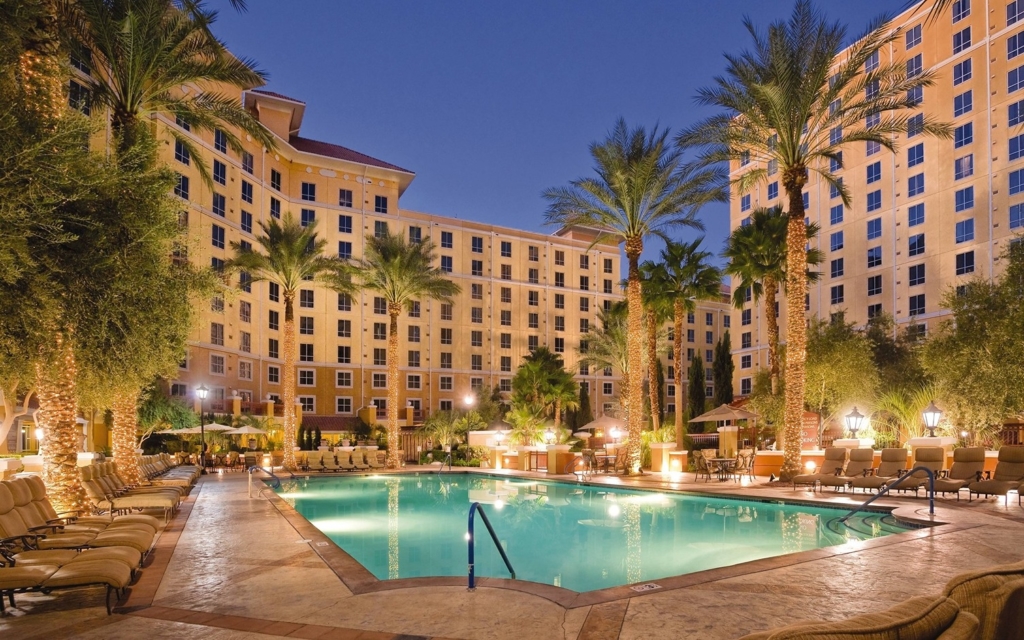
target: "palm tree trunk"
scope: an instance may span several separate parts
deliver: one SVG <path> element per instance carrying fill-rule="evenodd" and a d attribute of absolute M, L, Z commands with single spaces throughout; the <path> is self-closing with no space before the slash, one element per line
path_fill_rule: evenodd
<path fill-rule="evenodd" d="M 683 448 L 684 426 L 683 422 L 684 402 L 684 396 L 682 382 L 682 342 L 683 318 L 686 313 L 685 305 L 682 299 L 677 299 L 674 304 L 674 330 L 673 350 L 675 397 L 675 419 L 676 447 L 678 451 Z"/>
<path fill-rule="evenodd" d="M 23 40 L 24 50 L 19 57 L 17 70 L 15 76 L 23 105 L 45 120 L 56 119 L 67 107 L 64 91 L 64 84 L 66 76 L 66 60 L 60 57 L 61 47 L 56 3 L 51 0 L 47 0 L 40 5 L 34 28 Z"/>
<path fill-rule="evenodd" d="M 283 396 L 282 401 L 284 405 L 283 422 L 283 464 L 285 468 L 291 470 L 296 468 L 296 461 L 294 452 L 296 433 L 295 402 L 296 398 L 296 359 L 295 351 L 296 345 L 294 315 L 294 292 L 284 292 L 285 312 L 283 344 L 284 365 L 283 378 Z"/>
<path fill-rule="evenodd" d="M 627 403 L 627 424 L 626 463 L 625 468 L 630 475 L 641 474 L 641 435 L 643 427 L 643 392 L 642 379 L 644 338 L 642 289 L 639 265 L 639 260 L 643 247 L 642 237 L 631 237 L 626 240 L 626 254 L 628 261 L 628 273 L 626 295 L 628 311 L 627 322 L 627 363 L 629 371 L 626 391 Z"/>
<path fill-rule="evenodd" d="M 806 347 L 805 299 L 807 291 L 806 268 L 805 226 L 802 188 L 806 181 L 806 169 L 789 169 L 783 179 L 789 201 L 789 212 L 787 236 L 786 305 L 787 324 L 786 329 L 787 357 L 785 368 L 785 390 L 784 461 L 780 474 L 782 481 L 788 481 L 800 472 L 801 464 L 802 425 L 804 408 Z"/>
<path fill-rule="evenodd" d="M 660 415 L 661 409 L 659 399 L 659 394 L 657 370 L 658 359 L 657 348 L 657 331 L 658 327 L 657 316 L 654 310 L 650 310 L 647 319 L 647 342 L 648 364 L 648 386 L 652 429 L 657 431 L 660 427 Z"/>
<path fill-rule="evenodd" d="M 387 360 L 388 370 L 387 442 L 386 467 L 392 469 L 399 468 L 401 462 L 398 455 L 399 441 L 398 409 L 399 397 L 399 382 L 398 349 L 399 345 L 398 324 L 398 319 L 403 307 L 400 304 L 389 303 L 388 308 L 390 319 Z"/>
<path fill-rule="evenodd" d="M 137 421 L 138 399 L 139 394 L 137 390 L 118 393 L 112 404 L 113 424 L 112 436 L 113 454 L 119 473 L 127 484 L 138 484 L 142 478 L 136 453 L 137 435 L 138 426 Z"/>
<path fill-rule="evenodd" d="M 767 324 L 771 389 L 773 396 L 777 393 L 780 370 L 778 361 L 779 331 L 778 320 L 775 309 L 778 290 L 778 284 L 774 278 L 769 277 L 764 279 L 765 316 Z"/>
<path fill-rule="evenodd" d="M 556 397 L 554 408 L 554 430 L 557 435 L 561 425 L 561 399 Z"/>
<path fill-rule="evenodd" d="M 43 430 L 43 438 L 39 448 L 43 458 L 43 478 L 49 498 L 58 512 L 84 511 L 87 507 L 86 495 L 82 486 L 77 461 L 81 431 L 77 423 L 76 372 L 75 354 L 62 333 L 56 332 L 53 344 L 49 345 L 36 367 L 36 385 L 39 408 L 35 416 L 36 424 Z"/>

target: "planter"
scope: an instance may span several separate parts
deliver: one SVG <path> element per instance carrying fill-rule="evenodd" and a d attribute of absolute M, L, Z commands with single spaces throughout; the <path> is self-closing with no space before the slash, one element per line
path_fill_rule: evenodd
<path fill-rule="evenodd" d="M 0 479 L 7 479 L 17 473 L 18 473 L 22 466 L 22 462 L 21 458 L 0 458 Z"/>
<path fill-rule="evenodd" d="M 650 443 L 651 455 L 651 472 L 667 472 L 671 469 L 670 460 L 670 453 L 676 449 L 676 442 L 670 442 L 666 443 Z"/>

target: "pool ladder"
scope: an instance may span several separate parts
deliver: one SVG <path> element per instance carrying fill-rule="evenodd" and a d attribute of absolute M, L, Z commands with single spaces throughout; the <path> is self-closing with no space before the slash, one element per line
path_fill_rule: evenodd
<path fill-rule="evenodd" d="M 883 486 L 878 493 L 874 495 L 838 520 L 839 523 L 846 524 L 847 520 L 876 500 L 909 478 L 917 471 L 924 471 L 927 475 L 929 483 L 928 493 L 929 499 L 929 514 L 933 516 L 935 512 L 934 507 L 935 493 L 934 486 L 935 474 L 930 468 L 919 466 L 914 468 L 896 480 Z"/>
<path fill-rule="evenodd" d="M 443 472 L 445 464 L 447 464 L 450 472 L 453 470 L 452 463 L 452 454 L 449 452 L 439 468 L 436 473 L 439 475 Z"/>
<path fill-rule="evenodd" d="M 475 591 L 475 546 L 474 523 L 475 515 L 479 513 L 493 542 L 510 574 L 512 580 L 516 579 L 516 575 L 506 553 L 496 535 L 492 526 L 479 502 L 472 502 L 468 516 L 467 542 L 468 548 L 468 591 Z"/>

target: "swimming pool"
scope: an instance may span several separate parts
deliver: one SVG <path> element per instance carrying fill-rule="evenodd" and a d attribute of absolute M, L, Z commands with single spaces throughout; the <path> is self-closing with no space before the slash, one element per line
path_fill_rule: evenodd
<path fill-rule="evenodd" d="M 379 579 L 466 575 L 466 519 L 471 502 L 481 502 L 517 573 L 517 578 L 584 592 L 715 568 L 770 557 L 907 531 L 884 513 L 868 512 L 851 519 L 847 528 L 834 522 L 845 513 L 837 509 L 596 486 L 481 475 L 424 473 L 413 475 L 314 477 L 283 482 L 276 492 L 297 511 Z M 499 555 L 478 519 L 476 549 L 476 576 L 509 577 Z"/>

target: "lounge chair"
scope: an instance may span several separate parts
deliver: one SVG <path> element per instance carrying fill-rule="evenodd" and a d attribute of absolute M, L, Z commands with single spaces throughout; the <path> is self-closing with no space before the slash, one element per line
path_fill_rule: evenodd
<path fill-rule="evenodd" d="M 315 471 L 322 472 L 324 469 L 322 452 L 317 451 L 315 452 L 309 452 L 307 460 L 307 471 Z"/>
<path fill-rule="evenodd" d="M 822 487 L 833 487 L 836 491 L 841 487 L 845 491 L 846 487 L 851 485 L 852 481 L 859 477 L 867 477 L 873 468 L 874 450 L 867 448 L 858 448 L 849 450 L 849 459 L 843 473 L 832 475 L 823 474 L 819 481 Z"/>
<path fill-rule="evenodd" d="M 924 467 L 932 471 L 933 476 L 937 479 L 944 466 L 946 458 L 946 451 L 941 447 L 919 447 L 914 450 L 914 457 L 911 468 Z M 922 486 L 927 489 L 928 475 L 923 471 L 917 471 L 912 473 L 910 477 L 894 483 L 893 491 L 914 491 L 915 495 Z"/>
<path fill-rule="evenodd" d="M 19 593 L 36 592 L 50 593 L 55 590 L 91 586 L 106 586 L 106 607 L 108 615 L 112 614 L 111 594 L 115 593 L 120 597 L 133 579 L 133 570 L 124 563 L 117 561 L 92 559 L 87 553 L 83 553 L 62 566 L 54 565 L 37 565 L 4 567 L 0 568 L 0 615 L 6 615 L 4 597 L 15 607 L 14 595 Z"/>
<path fill-rule="evenodd" d="M 371 469 L 382 469 L 386 466 L 380 462 L 379 459 L 378 451 L 368 451 L 366 455 L 366 461 Z"/>
<path fill-rule="evenodd" d="M 842 447 L 829 447 L 824 450 L 824 457 L 819 471 L 815 473 L 795 476 L 792 481 L 794 490 L 797 485 L 810 485 L 813 489 L 818 486 L 822 478 L 826 476 L 830 476 L 841 475 L 846 466 L 849 453 L 849 449 Z"/>
<path fill-rule="evenodd" d="M 369 465 L 365 463 L 364 455 L 364 451 L 360 450 L 355 450 L 357 451 L 353 451 L 353 464 L 357 470 L 365 470 L 369 468 Z"/>
<path fill-rule="evenodd" d="M 1024 624 L 1024 562 L 1007 565 L 1001 565 L 957 575 L 946 584 L 943 594 L 958 603 L 961 609 L 975 615 L 980 621 L 978 640 L 1001 640 L 1020 637 Z"/>
<path fill-rule="evenodd" d="M 333 452 L 324 452 L 323 459 L 323 471 L 328 472 L 336 472 L 340 470 L 340 468 L 335 459 L 335 456 Z"/>
<path fill-rule="evenodd" d="M 985 462 L 985 447 L 963 447 L 953 450 L 953 463 L 947 475 L 935 480 L 935 491 L 944 494 L 950 492 L 956 493 L 958 502 L 961 489 L 966 487 L 969 483 L 981 480 L 983 470 Z"/>
<path fill-rule="evenodd" d="M 355 466 L 352 460 L 351 452 L 345 451 L 341 451 L 337 454 L 338 456 L 340 469 L 346 471 L 351 471 L 355 470 Z"/>
<path fill-rule="evenodd" d="M 975 494 L 979 495 L 1002 495 L 1008 503 L 1008 493 L 1012 490 L 1017 490 L 1024 480 L 1024 444 L 1014 446 L 1004 446 L 999 449 L 997 465 L 992 480 L 983 480 L 971 482 L 968 486 L 970 500 Z"/>
<path fill-rule="evenodd" d="M 885 485 L 899 477 L 902 472 L 906 471 L 907 457 L 907 450 L 903 448 L 887 448 L 882 450 L 880 465 L 873 470 L 873 474 L 862 477 L 853 478 L 851 485 L 853 489 L 861 488 L 865 491 L 878 491 Z"/>
<path fill-rule="evenodd" d="M 62 512 L 58 513 L 48 499 L 43 479 L 35 474 L 23 478 L 31 493 L 32 501 L 43 518 L 49 523 L 90 528 L 100 530 L 133 524 L 138 525 L 145 525 L 145 529 L 155 533 L 161 528 L 160 520 L 152 516 L 141 514 L 130 514 L 114 516 L 80 515 L 76 512 Z"/>

